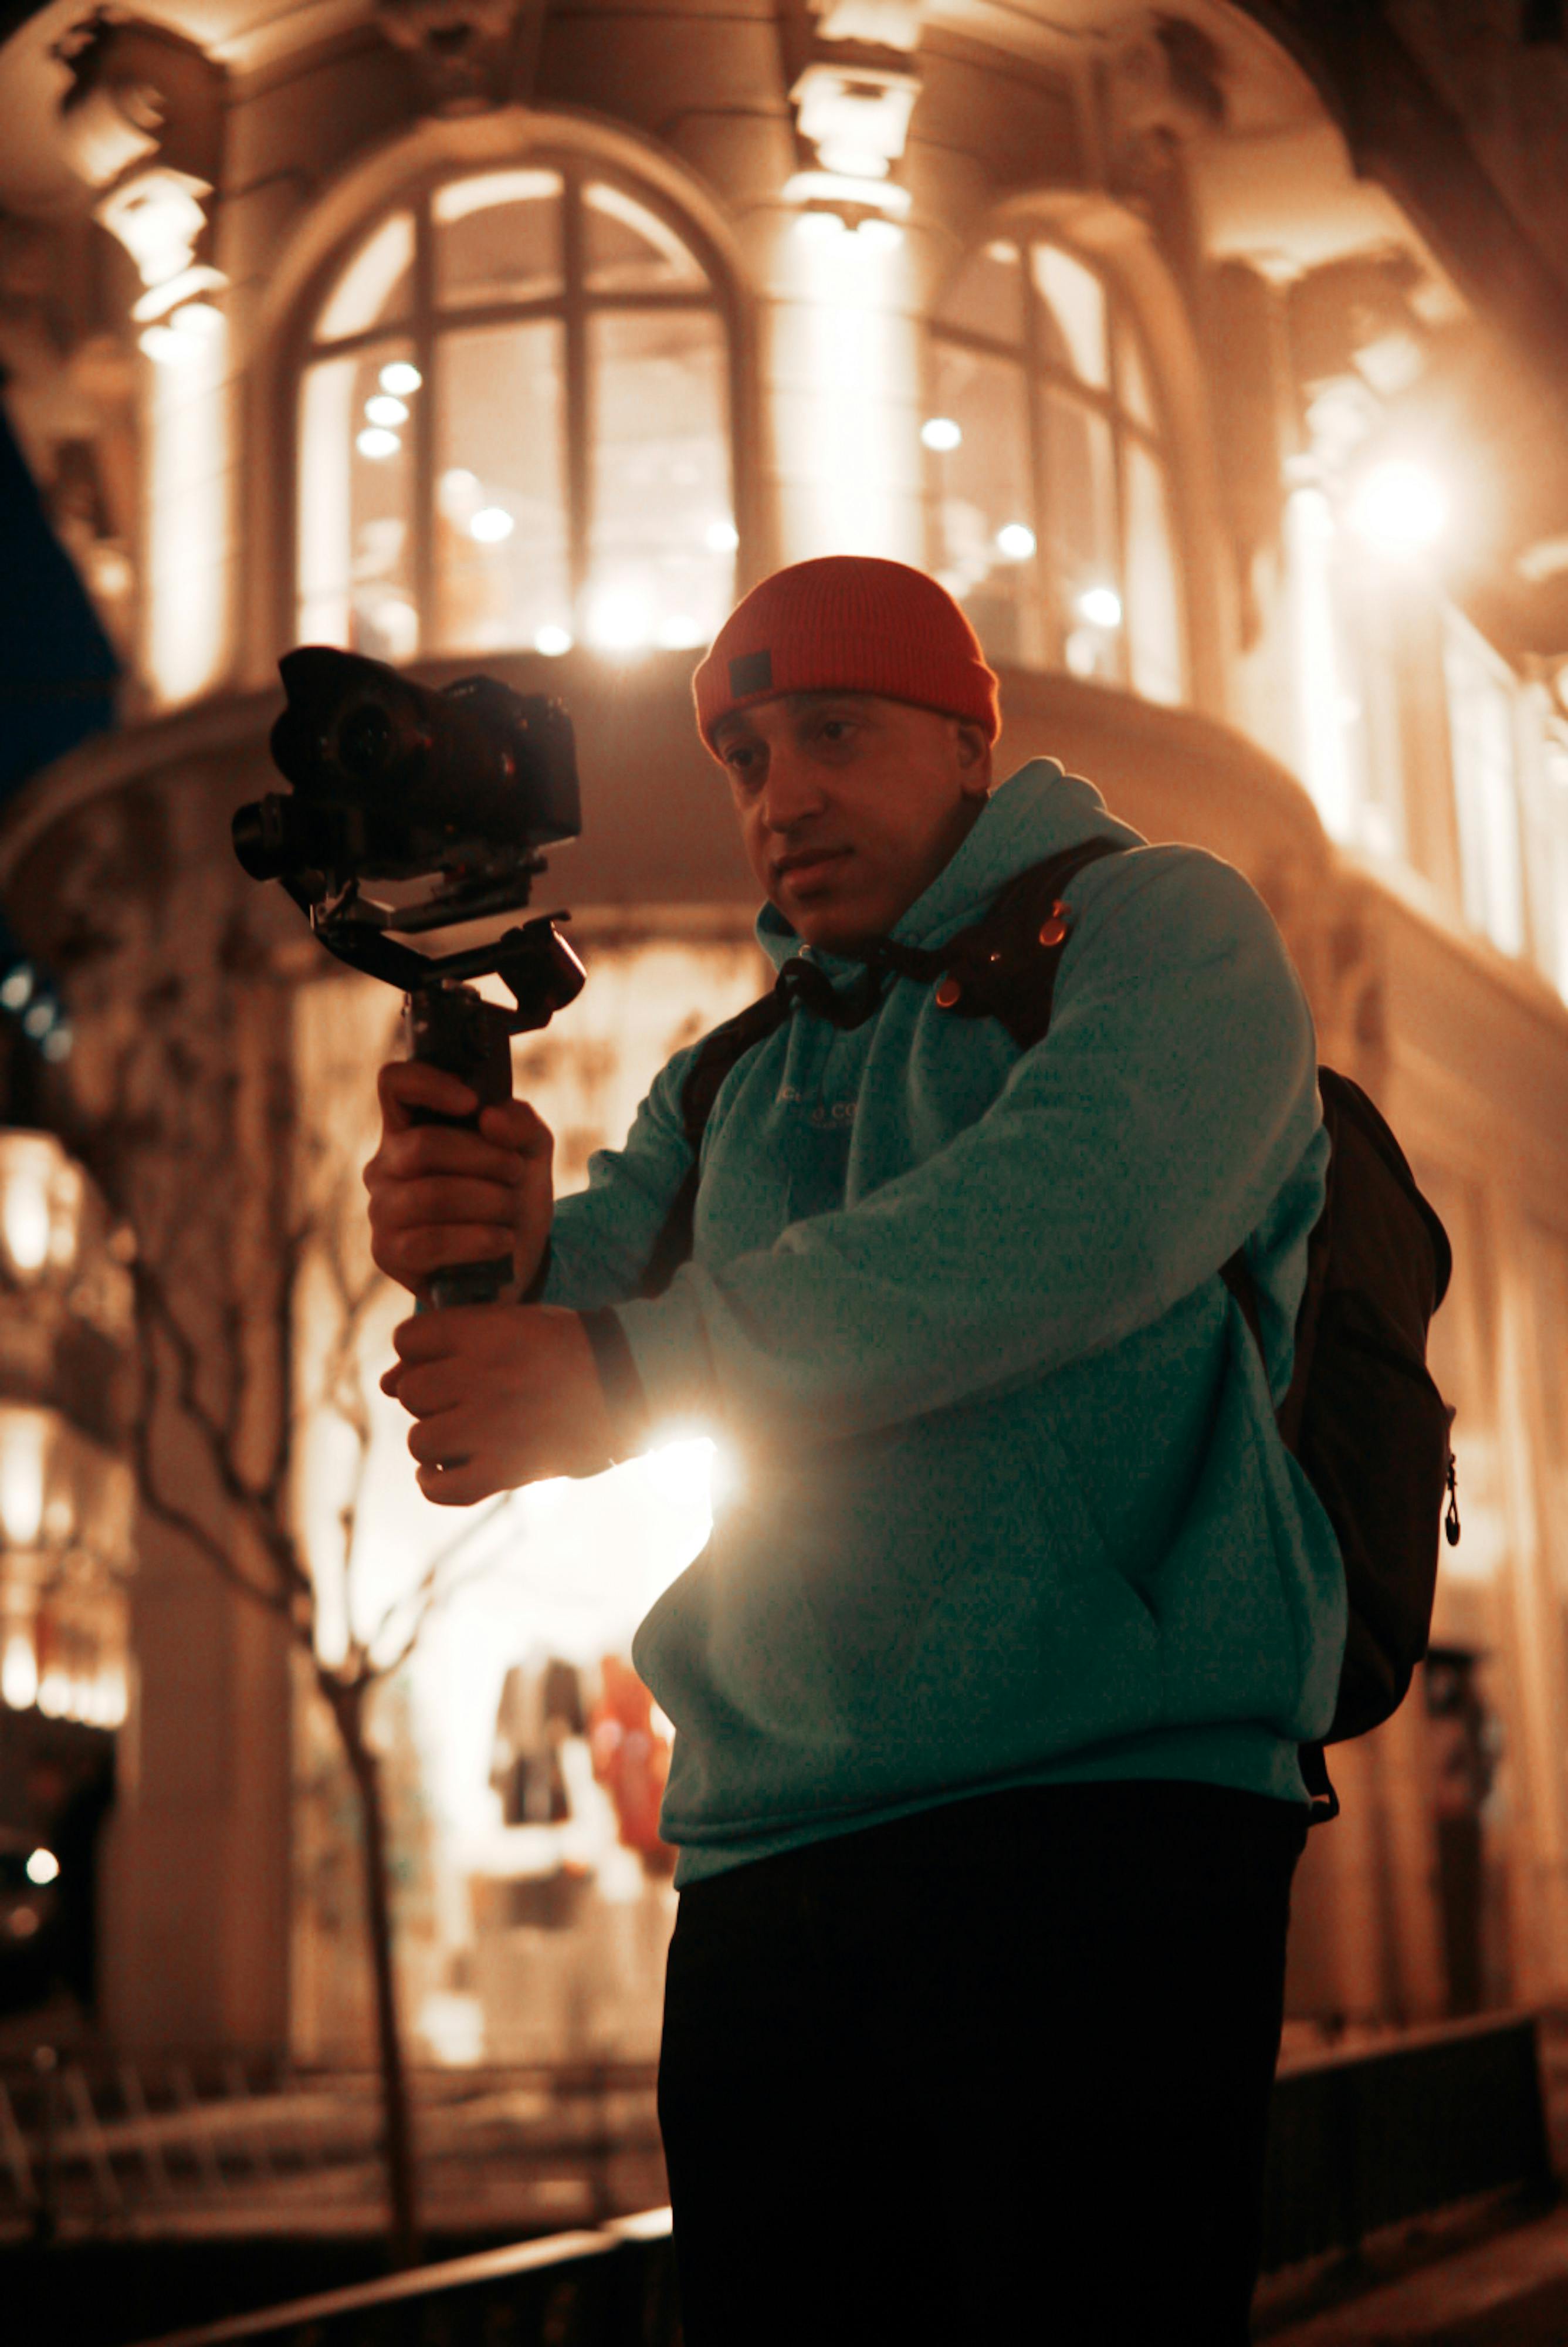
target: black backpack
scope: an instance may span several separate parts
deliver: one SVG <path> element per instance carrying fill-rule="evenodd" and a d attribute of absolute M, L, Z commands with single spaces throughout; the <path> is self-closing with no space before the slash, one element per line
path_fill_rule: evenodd
<path fill-rule="evenodd" d="M 1388 1719 L 1402 1700 L 1430 1638 L 1441 1522 L 1450 1545 L 1460 1536 L 1449 1409 L 1424 1364 L 1428 1327 L 1451 1278 L 1450 1244 L 1385 1120 L 1356 1082 L 1323 1066 L 1318 1085 L 1331 1151 L 1324 1207 L 1311 1235 L 1290 1387 L 1276 1414 L 1283 1439 L 1309 1479 L 1333 1525 L 1346 1573 L 1349 1624 L 1337 1705 L 1326 1743 L 1354 1738 Z M 1071 927 L 1063 893 L 1079 872 L 1122 844 L 1093 838 L 1014 877 L 977 923 L 932 953 L 880 939 L 863 952 L 864 976 L 841 994 L 817 967 L 797 958 L 785 964 L 772 992 L 706 1036 L 684 1083 L 682 1110 L 692 1162 L 651 1255 L 641 1292 L 658 1295 L 690 1252 L 702 1134 L 723 1081 L 742 1057 L 787 1019 L 796 1000 L 843 1028 L 860 1024 L 876 1010 L 889 974 L 935 983 L 938 1004 L 957 1018 L 997 1017 L 1022 1051 L 1042 1040 L 1050 1026 L 1057 969 Z M 1319 1745 L 1302 1747 L 1302 1768 L 1318 1819 L 1339 1811 Z M 1219 1268 L 1262 1351 L 1256 1295 L 1241 1251 Z"/>

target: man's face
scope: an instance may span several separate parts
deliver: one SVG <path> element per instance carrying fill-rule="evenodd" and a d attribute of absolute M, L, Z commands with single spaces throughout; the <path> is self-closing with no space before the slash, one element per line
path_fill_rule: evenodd
<path fill-rule="evenodd" d="M 835 950 L 889 931 L 948 863 L 980 811 L 990 784 L 990 748 L 979 726 L 897 701 L 851 692 L 790 694 L 730 713 L 715 729 L 715 744 L 728 775 L 748 861 L 763 891 L 806 943 Z"/>

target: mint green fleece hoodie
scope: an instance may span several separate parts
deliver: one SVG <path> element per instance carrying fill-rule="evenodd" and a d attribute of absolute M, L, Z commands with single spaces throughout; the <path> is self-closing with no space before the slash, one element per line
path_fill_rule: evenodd
<path fill-rule="evenodd" d="M 1091 786 L 1040 760 L 997 789 L 959 850 L 893 934 L 929 948 L 974 920 L 1009 876 L 1085 837 L 1109 835 L 1132 849 L 1087 868 L 1068 891 L 1073 919 L 1047 1039 L 1021 1055 L 998 1022 L 951 1018 L 919 982 L 895 981 L 868 1022 L 843 1031 L 801 1008 L 728 1075 L 705 1133 L 692 1258 L 661 1298 L 630 1301 L 688 1160 L 678 1104 L 691 1051 L 659 1074 L 622 1149 L 595 1157 L 588 1191 L 559 1205 L 546 1302 L 616 1309 L 655 1426 L 701 1419 L 738 1455 L 740 1475 L 704 1552 L 652 1607 L 636 1636 L 635 1664 L 677 1730 L 661 1825 L 681 1850 L 678 1882 L 948 1799 L 1005 1786 L 1117 1778 L 1194 1778 L 1304 1802 L 1295 1747 L 1329 1723 L 1346 1628 L 1342 1572 L 1329 1522 L 1274 1428 L 1327 1161 L 1308 1010 L 1268 912 L 1234 868 L 1197 849 L 1151 846 L 1110 816 Z M 1260 1299 L 1268 1374 L 1216 1269 L 1245 1241 Z M 800 948 L 785 920 L 765 908 L 757 933 L 777 964 Z M 858 970 L 814 952 L 838 985 Z"/>

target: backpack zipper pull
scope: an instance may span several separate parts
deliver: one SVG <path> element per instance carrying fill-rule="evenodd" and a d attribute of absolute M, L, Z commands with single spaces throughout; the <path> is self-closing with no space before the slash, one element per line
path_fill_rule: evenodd
<path fill-rule="evenodd" d="M 1460 1537 L 1460 1524 L 1458 1508 L 1457 1491 L 1457 1461 L 1450 1447 L 1448 1454 L 1447 1477 L 1448 1501 L 1444 1518 L 1444 1531 L 1447 1542 L 1450 1547 L 1457 1546 Z"/>

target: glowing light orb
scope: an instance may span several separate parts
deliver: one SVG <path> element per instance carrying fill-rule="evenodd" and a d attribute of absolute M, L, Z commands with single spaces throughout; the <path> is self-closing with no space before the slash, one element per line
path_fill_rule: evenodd
<path fill-rule="evenodd" d="M 385 427 L 395 427 L 408 421 L 410 410 L 402 399 L 381 393 L 367 399 L 364 405 L 364 414 L 371 424 Z"/>
<path fill-rule="evenodd" d="M 938 453 L 951 452 L 961 445 L 963 437 L 962 428 L 956 420 L 947 417 L 931 417 L 921 425 L 920 437 L 924 446 Z"/>
<path fill-rule="evenodd" d="M 1361 477 L 1352 493 L 1345 517 L 1350 528 L 1363 542 L 1383 552 L 1411 555 L 1428 549 L 1443 536 L 1450 516 L 1450 499 L 1444 486 L 1426 466 L 1410 459 L 1386 459 L 1370 466 Z"/>
<path fill-rule="evenodd" d="M 484 544 L 499 544 L 511 536 L 516 527 L 514 517 L 503 507 L 492 506 L 484 507 L 473 515 L 468 524 L 469 534 L 477 541 Z"/>
<path fill-rule="evenodd" d="M 560 625 L 546 624 L 538 629 L 534 637 L 534 649 L 546 657 L 559 657 L 571 651 L 574 640 L 569 630 Z"/>
<path fill-rule="evenodd" d="M 1097 585 L 1081 593 L 1077 600 L 1077 608 L 1081 617 L 1094 626 L 1104 629 L 1113 629 L 1120 626 L 1123 615 L 1121 597 L 1114 589 L 1106 585 Z"/>
<path fill-rule="evenodd" d="M 1035 553 L 1037 541 L 1034 531 L 1023 523 L 1014 522 L 1004 525 L 996 534 L 996 544 L 1005 559 L 1015 561 L 1028 560 Z"/>
<path fill-rule="evenodd" d="M 355 445 L 362 456 L 374 461 L 383 461 L 397 453 L 402 445 L 399 436 L 389 428 L 371 425 L 357 434 Z"/>
<path fill-rule="evenodd" d="M 378 381 L 383 390 L 392 395 L 405 397 L 422 387 L 423 378 L 417 367 L 405 361 L 394 361 L 381 367 Z"/>
<path fill-rule="evenodd" d="M 598 650 L 625 655 L 643 650 L 652 634 L 651 615 L 644 597 L 630 589 L 607 589 L 599 595 L 590 607 L 588 624 L 589 640 Z"/>

